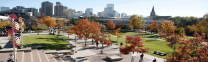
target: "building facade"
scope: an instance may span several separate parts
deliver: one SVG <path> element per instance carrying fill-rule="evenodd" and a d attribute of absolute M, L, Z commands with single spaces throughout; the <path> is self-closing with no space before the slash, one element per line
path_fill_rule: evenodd
<path fill-rule="evenodd" d="M 24 9 L 23 9 L 25 13 L 31 16 L 38 16 L 38 9 L 34 8 L 26 8 Z"/>
<path fill-rule="evenodd" d="M 154 10 L 154 5 L 150 14 L 150 20 L 158 20 L 162 19 L 166 20 L 170 19 L 168 18 L 172 16 L 160 16 L 156 15 L 155 11 Z"/>
<path fill-rule="evenodd" d="M 58 17 L 64 16 L 63 15 L 63 6 L 60 2 L 56 2 L 56 6 L 54 6 L 54 15 Z"/>
<path fill-rule="evenodd" d="M 123 18 L 128 16 L 127 15 L 126 13 L 121 13 L 121 17 Z"/>
<path fill-rule="evenodd" d="M 8 7 L 0 7 L 0 11 L 6 11 L 11 9 Z"/>
<path fill-rule="evenodd" d="M 63 6 L 63 10 L 65 10 L 69 8 L 67 6 Z"/>
<path fill-rule="evenodd" d="M 87 8 L 85 12 L 85 14 L 88 18 L 89 17 L 93 15 L 93 9 L 91 8 Z"/>
<path fill-rule="evenodd" d="M 51 16 L 52 18 L 53 14 L 53 3 L 52 3 L 48 1 L 44 1 L 46 2 L 42 2 L 41 10 L 41 14 L 42 12 L 44 16 Z"/>

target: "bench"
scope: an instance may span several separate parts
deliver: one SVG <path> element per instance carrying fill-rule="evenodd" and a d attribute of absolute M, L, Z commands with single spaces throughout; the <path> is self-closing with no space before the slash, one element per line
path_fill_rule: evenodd
<path fill-rule="evenodd" d="M 38 45 L 36 46 L 31 46 L 32 49 L 39 49 L 44 47 L 42 45 Z"/>
<path fill-rule="evenodd" d="M 163 52 L 155 51 L 154 50 L 153 54 L 161 55 L 162 56 L 166 56 L 167 54 Z"/>
<path fill-rule="evenodd" d="M 117 41 L 112 41 L 112 43 L 117 43 Z"/>
<path fill-rule="evenodd" d="M 73 51 L 69 50 L 44 50 L 44 53 L 47 54 L 73 54 Z"/>
<path fill-rule="evenodd" d="M 112 61 L 118 61 L 122 60 L 122 57 L 116 55 L 114 56 L 106 56 L 106 58 L 111 60 Z"/>

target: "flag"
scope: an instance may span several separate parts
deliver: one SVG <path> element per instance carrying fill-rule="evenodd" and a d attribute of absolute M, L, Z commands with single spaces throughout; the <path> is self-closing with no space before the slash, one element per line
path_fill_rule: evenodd
<path fill-rule="evenodd" d="M 8 18 L 15 19 L 13 20 L 17 19 L 16 15 L 15 14 L 12 14 L 8 16 L 10 17 Z"/>

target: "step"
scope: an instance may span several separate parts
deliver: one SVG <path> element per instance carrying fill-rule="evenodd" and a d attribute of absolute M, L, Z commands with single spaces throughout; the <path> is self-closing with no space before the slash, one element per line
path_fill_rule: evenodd
<path fill-rule="evenodd" d="M 57 62 L 64 62 L 62 59 L 63 55 L 64 54 L 55 54 L 53 55 Z"/>
<path fill-rule="evenodd" d="M 44 52 L 42 51 L 44 50 L 38 50 L 40 57 L 42 62 L 49 62 L 49 61 Z"/>
<path fill-rule="evenodd" d="M 61 59 L 65 62 L 76 62 L 76 60 L 75 60 L 70 56 L 72 55 L 63 55 L 65 56 Z"/>
<path fill-rule="evenodd" d="M 26 52 L 25 50 L 24 55 L 24 62 L 32 62 L 32 52 Z"/>
<path fill-rule="evenodd" d="M 52 54 L 46 54 L 46 55 L 50 62 L 57 62 L 55 58 L 54 58 Z"/>
<path fill-rule="evenodd" d="M 0 62 L 5 62 L 10 58 L 9 54 L 14 52 L 6 52 L 4 53 L 0 53 Z"/>
<path fill-rule="evenodd" d="M 23 62 L 24 56 L 24 51 L 21 51 L 16 53 L 17 62 Z"/>
<path fill-rule="evenodd" d="M 32 52 L 32 54 L 33 62 L 42 62 L 38 51 L 37 49 L 33 49 Z"/>

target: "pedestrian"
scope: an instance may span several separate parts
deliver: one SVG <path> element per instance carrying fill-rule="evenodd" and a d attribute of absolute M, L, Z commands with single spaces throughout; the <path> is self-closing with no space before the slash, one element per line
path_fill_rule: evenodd
<path fill-rule="evenodd" d="M 99 43 L 97 42 L 96 41 L 97 50 L 98 48 Z"/>
<path fill-rule="evenodd" d="M 14 57 L 12 53 L 8 55 L 10 55 L 9 61 L 8 59 L 7 62 L 13 62 L 14 61 Z"/>
<path fill-rule="evenodd" d="M 153 62 L 156 62 L 156 59 L 154 58 Z"/>
<path fill-rule="evenodd" d="M 94 39 L 92 39 L 92 45 L 94 45 Z"/>
<path fill-rule="evenodd" d="M 121 46 L 124 44 L 121 42 L 120 45 Z"/>
<path fill-rule="evenodd" d="M 142 53 L 140 56 L 141 59 L 143 59 L 144 54 Z"/>

